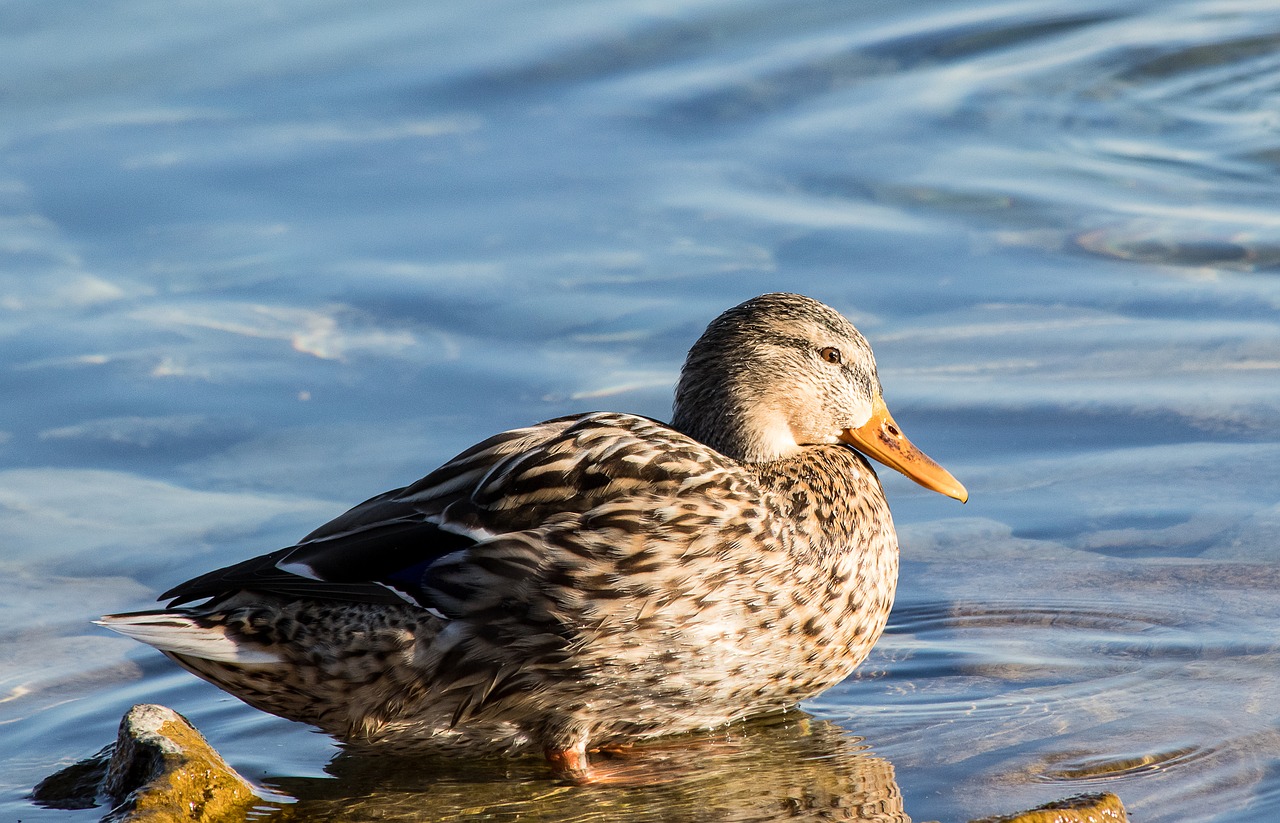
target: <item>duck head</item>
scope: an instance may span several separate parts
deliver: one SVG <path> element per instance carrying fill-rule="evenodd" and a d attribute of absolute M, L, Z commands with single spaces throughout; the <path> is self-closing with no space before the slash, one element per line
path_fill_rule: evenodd
<path fill-rule="evenodd" d="M 966 502 L 968 492 L 952 475 L 914 446 L 902 433 L 884 403 L 874 357 L 868 342 L 844 316 L 816 300 L 795 294 L 775 293 L 754 298 L 726 311 L 713 321 L 690 350 L 676 392 L 672 426 L 736 460 L 755 463 L 786 459 L 808 445 L 845 443 L 934 491 Z"/>

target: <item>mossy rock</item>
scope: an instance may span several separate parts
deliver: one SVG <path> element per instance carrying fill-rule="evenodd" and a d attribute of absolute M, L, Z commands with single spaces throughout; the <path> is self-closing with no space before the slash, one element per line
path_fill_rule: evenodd
<path fill-rule="evenodd" d="M 169 823 L 173 821 L 197 821 L 207 823 L 243 818 L 246 811 L 259 801 L 250 784 L 234 771 L 187 720 L 176 712 L 163 706 L 143 704 L 133 707 L 124 717 L 102 789 L 119 804 L 113 812 L 112 819 L 126 823 Z"/>
<path fill-rule="evenodd" d="M 982 818 L 970 823 L 1127 823 L 1128 818 L 1122 803 L 1115 794 L 1107 793 L 1084 794 L 1047 804 L 1028 811 L 1007 815 Z"/>

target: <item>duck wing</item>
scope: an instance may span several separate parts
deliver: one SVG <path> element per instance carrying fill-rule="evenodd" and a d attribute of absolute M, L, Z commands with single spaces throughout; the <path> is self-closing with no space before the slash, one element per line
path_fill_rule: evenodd
<path fill-rule="evenodd" d="M 307 598 L 383 604 L 410 603 L 448 614 L 467 600 L 467 567 L 478 564 L 509 579 L 532 573 L 539 563 L 539 531 L 549 523 L 567 523 L 617 497 L 627 497 L 655 484 L 661 486 L 726 459 L 659 422 L 634 415 L 595 413 L 558 419 L 498 434 L 463 452 L 414 484 L 373 497 L 310 533 L 298 544 L 196 577 L 165 592 L 159 599 L 170 600 L 169 607 L 248 590 L 294 599 Z"/>

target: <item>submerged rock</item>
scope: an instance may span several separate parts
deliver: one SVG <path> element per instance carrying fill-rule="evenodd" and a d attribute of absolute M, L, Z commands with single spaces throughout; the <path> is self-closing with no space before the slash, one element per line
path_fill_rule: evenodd
<path fill-rule="evenodd" d="M 174 823 L 181 820 L 203 823 L 243 818 L 245 812 L 259 801 L 251 785 L 235 772 L 184 717 L 171 709 L 158 705 L 142 704 L 133 707 L 122 719 L 116 743 L 94 756 L 46 778 L 33 792 L 33 801 L 42 806 L 67 809 L 90 808 L 105 799 L 114 805 L 106 819 L 118 823 Z"/>
<path fill-rule="evenodd" d="M 970 823 L 1127 823 L 1128 818 L 1120 799 L 1113 793 L 1095 793 L 1079 795 L 1044 805 L 1028 811 L 1007 815 L 982 818 Z"/>
<path fill-rule="evenodd" d="M 64 768 L 44 779 L 33 789 L 32 800 L 35 805 L 47 808 L 70 810 L 88 809 L 100 805 L 100 790 L 106 774 L 114 745 L 110 744 L 91 757 Z"/>

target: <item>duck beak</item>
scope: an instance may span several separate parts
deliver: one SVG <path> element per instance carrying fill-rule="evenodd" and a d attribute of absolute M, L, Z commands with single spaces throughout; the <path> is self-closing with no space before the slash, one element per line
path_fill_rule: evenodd
<path fill-rule="evenodd" d="M 866 455 L 900 472 L 926 488 L 964 502 L 968 500 L 968 491 L 951 474 L 913 445 L 901 432 L 881 397 L 876 397 L 871 419 L 862 426 L 855 429 L 845 429 L 839 436 L 840 440 L 853 446 Z"/>

